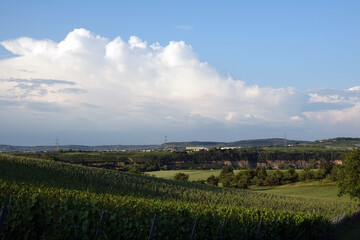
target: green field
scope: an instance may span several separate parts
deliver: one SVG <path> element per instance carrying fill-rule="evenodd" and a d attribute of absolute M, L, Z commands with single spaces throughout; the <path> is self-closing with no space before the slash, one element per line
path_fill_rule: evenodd
<path fill-rule="evenodd" d="M 170 179 L 176 174 L 182 172 L 180 173 L 185 173 L 189 175 L 189 181 L 206 180 L 209 176 L 213 175 L 217 176 L 220 174 L 221 170 L 222 169 L 216 169 L 212 170 L 175 170 L 159 171 L 145 172 L 151 176 L 154 176 L 158 178 Z M 240 171 L 241 170 L 234 170 L 234 173 L 236 173 Z"/>
<path fill-rule="evenodd" d="M 147 172 L 145 173 L 147 174 L 158 178 L 171 179 L 175 174 L 180 173 L 184 173 L 189 175 L 189 181 L 206 180 L 209 176 L 213 175 L 218 176 L 220 175 L 221 169 L 215 169 L 211 170 L 167 170 Z M 267 170 L 267 174 L 271 174 L 277 171 L 275 170 Z M 234 170 L 234 174 L 236 174 L 241 171 L 245 171 L 243 170 Z M 296 168 L 296 172 L 300 172 L 301 170 Z"/>
<path fill-rule="evenodd" d="M 104 224 L 104 233 L 98 239 L 113 239 L 122 238 L 143 239 L 147 237 L 149 223 L 156 212 L 160 215 L 155 239 L 188 239 L 191 232 L 191 228 L 196 218 L 200 219 L 197 239 L 216 239 L 219 233 L 222 221 L 226 218 L 227 222 L 224 239 L 255 239 L 261 221 L 261 229 L 258 238 L 267 239 L 316 239 L 333 236 L 333 229 L 330 224 L 331 219 L 345 213 L 349 215 L 358 209 L 358 204 L 349 200 L 323 196 L 311 197 L 300 194 L 278 193 L 269 193 L 270 189 L 258 189 L 254 191 L 216 187 L 200 184 L 179 182 L 166 179 L 138 175 L 99 168 L 93 168 L 48 160 L 0 155 L 0 206 L 8 204 L 11 195 L 12 201 L 6 222 L 4 235 L 0 235 L 0 239 L 20 239 L 25 237 L 35 239 L 58 239 L 75 237 L 83 239 L 93 239 L 94 233 L 98 225 L 100 213 L 105 211 L 108 215 Z M 215 174 L 216 170 L 203 172 L 193 171 L 193 176 L 206 176 L 200 174 Z M 73 230 L 67 226 L 80 225 L 80 231 Z M 45 224 L 59 224 L 51 228 Z M 176 173 L 172 171 L 170 177 Z"/>
<path fill-rule="evenodd" d="M 337 197 L 337 188 L 336 183 L 325 180 L 313 180 L 315 181 L 301 182 L 292 184 L 288 184 L 283 186 L 269 187 L 252 187 L 248 190 L 252 191 L 265 193 L 282 194 L 297 196 L 315 197 L 332 199 L 340 202 L 345 201 L 350 201 L 350 198 L 347 196 Z M 162 171 L 148 172 L 149 176 L 154 176 L 158 178 L 170 179 L 177 173 L 184 173 L 189 175 L 189 181 L 205 180 L 212 175 L 218 176 L 222 170 L 216 169 L 214 170 L 174 170 Z M 234 174 L 237 174 L 239 172 L 245 170 L 234 170 Z M 266 170 L 270 174 L 277 170 Z M 298 173 L 302 170 L 297 170 Z"/>
<path fill-rule="evenodd" d="M 306 196 L 310 202 L 312 197 L 314 202 L 319 200 L 317 199 L 328 199 L 335 200 L 339 204 L 354 203 L 347 195 L 340 197 L 337 196 L 337 187 L 335 183 L 327 180 L 313 180 L 315 181 L 301 182 L 273 187 L 251 187 L 248 191 L 294 196 Z M 150 172 L 147 174 L 153 175 L 159 178 L 171 179 L 175 174 L 180 172 L 188 174 L 190 181 L 205 180 L 211 175 L 218 176 L 222 170 L 216 169 L 214 170 L 176 170 L 162 171 Z M 338 228 L 336 232 L 335 239 L 344 240 L 358 239 L 360 232 L 359 223 L 360 225 L 360 219 L 354 221 L 350 221 Z M 234 170 L 234 174 L 244 170 Z M 277 170 L 267 170 L 269 174 Z M 296 170 L 299 172 L 302 170 Z"/>
<path fill-rule="evenodd" d="M 303 182 L 281 186 L 273 187 L 256 187 L 249 189 L 252 191 L 277 194 L 283 194 L 297 196 L 317 197 L 320 198 L 333 199 L 340 202 L 347 201 L 351 201 L 349 196 L 345 196 L 339 197 L 337 195 L 337 187 L 335 183 L 324 180 L 316 180 L 318 181 Z"/>
<path fill-rule="evenodd" d="M 186 183 L 171 180 L 131 174 L 99 168 L 92 168 L 47 160 L 43 160 L 31 158 L 15 157 L 8 155 L 0 156 L 0 174 L 1 178 L 8 181 L 23 182 L 37 186 L 52 187 L 85 191 L 89 191 L 101 194 L 111 194 L 128 195 L 145 198 L 164 200 L 172 199 L 196 203 L 204 201 L 214 204 L 218 204 L 230 206 L 234 205 L 239 206 L 255 208 L 266 208 L 276 210 L 283 210 L 284 208 L 294 211 L 306 212 L 310 210 L 314 212 L 330 218 L 346 212 L 350 213 L 353 210 L 358 206 L 350 201 L 345 204 L 339 205 L 337 199 L 324 199 L 320 201 L 306 203 L 305 196 L 290 196 L 284 197 L 278 194 L 273 194 L 235 189 L 231 189 L 219 187 L 214 187 L 202 184 Z"/>

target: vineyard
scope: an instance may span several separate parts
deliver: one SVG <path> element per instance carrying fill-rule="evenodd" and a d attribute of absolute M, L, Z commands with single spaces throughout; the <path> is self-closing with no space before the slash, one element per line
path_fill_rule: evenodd
<path fill-rule="evenodd" d="M 357 204 L 348 200 L 338 201 L 326 199 L 300 197 L 261 193 L 235 189 L 227 189 L 191 183 L 183 183 L 169 180 L 137 175 L 98 168 L 92 168 L 47 160 L 7 155 L 0 155 L 0 206 L 8 206 L 7 215 L 3 223 L 3 228 L 0 239 L 62 239 L 66 237 L 82 239 L 93 239 L 100 224 L 100 216 L 104 212 L 101 230 L 97 237 L 99 239 L 147 239 L 154 216 L 157 213 L 157 221 L 152 239 L 189 239 L 194 229 L 194 239 L 216 239 L 220 236 L 224 239 L 271 239 L 316 239 L 329 237 L 332 233 L 331 220 L 341 215 L 349 215 L 358 209 Z M 11 196 L 11 204 L 8 203 Z"/>

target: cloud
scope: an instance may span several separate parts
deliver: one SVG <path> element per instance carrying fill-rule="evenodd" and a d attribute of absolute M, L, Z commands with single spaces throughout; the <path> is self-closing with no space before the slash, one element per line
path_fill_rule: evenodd
<path fill-rule="evenodd" d="M 356 86 L 354 87 L 347 89 L 350 91 L 360 91 L 360 86 Z"/>
<path fill-rule="evenodd" d="M 143 41 L 139 38 L 135 36 L 131 36 L 128 42 L 129 44 L 130 49 L 138 48 L 145 49 L 146 49 L 147 45 L 147 43 Z"/>
<path fill-rule="evenodd" d="M 299 116 L 292 116 L 291 118 L 290 116 L 290 121 L 301 121 L 304 119 Z"/>
<path fill-rule="evenodd" d="M 56 47 L 56 43 L 50 40 L 44 40 L 40 41 L 36 40 L 26 37 L 23 37 L 15 40 L 5 41 L 1 42 L 1 45 L 9 51 L 14 54 L 21 55 L 19 56 L 30 55 L 34 55 L 32 56 L 41 55 L 49 55 L 47 56 L 54 54 L 54 50 Z"/>
<path fill-rule="evenodd" d="M 321 96 L 316 93 L 310 93 L 309 95 L 310 97 L 309 102 L 311 103 L 315 103 L 319 102 L 324 103 L 338 103 L 342 101 L 343 100 L 339 95 L 335 95 Z"/>
<path fill-rule="evenodd" d="M 11 79 L 0 79 L 0 81 L 4 81 L 20 83 L 37 84 L 45 84 L 50 86 L 51 85 L 75 85 L 75 83 L 73 82 L 61 80 L 47 79 L 16 79 L 9 78 Z"/>
<path fill-rule="evenodd" d="M 12 78 L 8 79 L 0 79 L 0 86 L 3 85 L 7 86 L 7 90 L 4 86 L 3 91 L 6 90 L 8 91 L 2 93 L 0 97 L 17 98 L 28 98 L 34 96 L 43 97 L 51 92 L 52 94 L 59 93 L 83 93 L 86 91 L 76 88 L 63 87 L 66 85 L 75 85 L 75 83 L 70 81 L 59 80 L 47 79 L 27 79 Z"/>
<path fill-rule="evenodd" d="M 338 127 L 340 125 L 344 126 L 343 127 L 347 125 L 351 131 L 355 131 L 355 132 L 360 130 L 360 104 L 357 104 L 356 106 L 339 110 L 316 111 L 310 112 L 304 112 L 303 114 L 310 120 L 324 124 L 328 126 Z"/>
<path fill-rule="evenodd" d="M 36 40 L 29 38 L 22 38 L 0 42 L 2 46 L 18 56 L 0 60 L 0 105 L 4 107 L 8 102 L 18 114 L 45 114 L 54 109 L 53 113 L 66 111 L 68 124 L 77 124 L 86 119 L 90 127 L 103 128 L 109 130 L 114 128 L 121 129 L 137 128 L 138 124 L 152 128 L 160 128 L 164 126 L 174 126 L 186 128 L 195 128 L 207 123 L 214 123 L 230 127 L 241 125 L 294 126 L 300 122 L 309 126 L 313 123 L 321 123 L 325 121 L 332 124 L 347 123 L 350 127 L 355 124 L 352 120 L 358 120 L 360 99 L 358 86 L 345 90 L 321 89 L 300 90 L 293 88 L 274 88 L 248 84 L 244 81 L 235 79 L 231 75 L 223 76 L 206 62 L 201 62 L 192 46 L 182 41 L 172 41 L 163 46 L 158 43 L 148 43 L 136 36 L 132 36 L 126 42 L 120 37 L 111 40 L 93 33 L 85 29 L 75 29 L 67 35 L 63 41 L 57 42 L 50 40 Z M 342 113 L 347 116 L 339 117 Z"/>

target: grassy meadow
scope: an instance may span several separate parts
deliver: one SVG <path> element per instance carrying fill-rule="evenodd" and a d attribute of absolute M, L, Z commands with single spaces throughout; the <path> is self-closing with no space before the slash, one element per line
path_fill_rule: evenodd
<path fill-rule="evenodd" d="M 315 181 L 301 182 L 273 187 L 256 187 L 250 188 L 250 191 L 254 191 L 267 193 L 280 194 L 284 194 L 296 196 L 318 197 L 319 198 L 333 199 L 340 202 L 343 201 L 351 201 L 349 196 L 345 196 L 339 197 L 337 195 L 337 187 L 334 182 L 330 182 L 326 180 L 313 180 Z"/>
<path fill-rule="evenodd" d="M 189 181 L 206 180 L 209 176 L 213 175 L 217 176 L 221 173 L 221 169 L 215 169 L 213 170 L 165 170 L 159 171 L 145 172 L 151 176 L 158 177 L 156 178 L 171 179 L 175 174 L 180 173 L 184 173 L 189 175 Z M 235 174 L 242 170 L 234 170 Z"/>
<path fill-rule="evenodd" d="M 324 179 L 322 180 L 315 180 L 303 182 L 299 182 L 280 186 L 250 187 L 250 191 L 266 193 L 279 194 L 283 194 L 297 196 L 302 196 L 323 198 L 332 199 L 340 202 L 345 201 L 351 201 L 348 196 L 337 197 L 337 188 L 336 183 Z M 218 176 L 222 170 L 219 169 L 212 170 L 175 170 L 161 171 L 147 172 L 150 176 L 154 176 L 158 178 L 170 179 L 177 173 L 184 173 L 189 175 L 189 181 L 206 180 L 209 176 L 213 175 Z M 245 170 L 234 170 L 234 174 L 237 174 L 239 172 Z M 277 170 L 267 170 L 268 173 L 271 174 Z M 302 170 L 298 169 L 295 171 L 299 172 Z"/>
<path fill-rule="evenodd" d="M 209 170 L 164 170 L 158 171 L 146 172 L 146 174 L 159 178 L 167 179 L 171 179 L 175 174 L 180 173 L 184 173 L 189 175 L 189 181 L 206 180 L 209 176 L 213 175 L 218 176 L 220 175 L 221 169 L 211 169 Z M 267 170 L 267 174 L 271 174 L 277 171 L 275 170 Z M 234 174 L 236 174 L 241 171 L 245 171 L 243 170 L 234 170 Z M 301 170 L 296 168 L 296 172 L 300 172 Z"/>

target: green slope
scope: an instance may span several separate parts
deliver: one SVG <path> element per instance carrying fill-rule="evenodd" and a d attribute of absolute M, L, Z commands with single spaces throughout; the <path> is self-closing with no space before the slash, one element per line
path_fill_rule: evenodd
<path fill-rule="evenodd" d="M 90 191 L 96 193 L 106 193 L 117 194 L 125 196 L 133 196 L 151 199 L 167 200 L 170 199 L 196 203 L 201 202 L 205 202 L 227 206 L 237 206 L 248 207 L 256 209 L 264 208 L 276 210 L 282 210 L 317 213 L 323 216 L 330 218 L 341 214 L 345 212 L 350 213 L 357 208 L 356 204 L 350 201 L 345 201 L 339 204 L 337 200 L 314 198 L 310 199 L 304 196 L 289 196 L 277 194 L 270 194 L 243 190 L 214 187 L 199 184 L 178 182 L 170 180 L 132 174 L 97 168 L 92 168 L 45 160 L 29 158 L 17 157 L 6 155 L 0 155 L 0 177 L 5 180 L 16 182 L 23 182 L 39 186 L 63 188 L 77 190 Z"/>
<path fill-rule="evenodd" d="M 97 168 L 92 168 L 47 160 L 19 157 L 8 155 L 0 155 L 0 205 L 6 205 L 11 195 L 12 200 L 0 239 L 62 239 L 66 238 L 87 239 L 94 239 L 94 235 L 99 225 L 99 217 L 102 211 L 106 213 L 101 233 L 96 239 L 145 239 L 149 232 L 149 227 L 155 213 L 160 215 L 153 239 L 189 239 L 194 221 L 198 219 L 199 223 L 196 229 L 196 239 L 217 239 L 221 231 L 222 220 L 227 219 L 223 239 L 318 239 L 331 237 L 333 232 L 329 223 L 331 218 L 344 213 L 348 214 L 357 209 L 357 205 L 351 202 L 344 202 L 340 204 L 336 200 L 299 196 L 288 196 L 280 194 L 270 194 L 179 182 Z"/>

